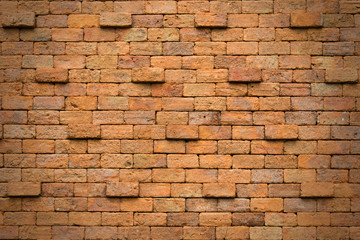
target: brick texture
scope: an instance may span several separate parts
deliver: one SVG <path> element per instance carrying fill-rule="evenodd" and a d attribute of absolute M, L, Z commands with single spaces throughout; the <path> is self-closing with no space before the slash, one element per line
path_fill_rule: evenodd
<path fill-rule="evenodd" d="M 216 0 L 206 1 L 180 0 L 176 1 L 154 0 L 128 1 L 122 0 L 90 1 L 72 0 L 42 1 L 6 0 L 0 3 L 0 239 L 230 239 L 360 239 L 360 6 L 357 0 Z"/>

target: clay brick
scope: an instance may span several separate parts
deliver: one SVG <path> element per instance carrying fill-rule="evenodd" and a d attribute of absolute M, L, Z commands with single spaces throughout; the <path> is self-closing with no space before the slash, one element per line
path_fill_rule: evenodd
<path fill-rule="evenodd" d="M 155 42 L 131 42 L 130 45 L 130 54 L 133 55 L 141 55 L 139 56 L 146 55 L 152 55 L 150 56 L 157 55 L 161 55 L 162 53 L 162 47 L 161 43 Z"/>
<path fill-rule="evenodd" d="M 184 239 L 188 239 L 186 240 L 193 239 L 214 239 L 215 237 L 215 228 L 211 227 L 192 227 L 188 226 L 183 228 L 184 233 L 183 234 Z"/>
<path fill-rule="evenodd" d="M 93 226 L 100 225 L 101 223 L 101 213 L 99 212 L 70 212 L 69 215 L 69 224 L 72 225 L 89 226 Z"/>
<path fill-rule="evenodd" d="M 166 156 L 162 154 L 152 154 L 154 155 L 146 154 L 137 154 L 135 155 L 134 156 L 134 167 L 137 168 L 146 168 L 161 167 L 165 167 L 166 165 Z"/>
<path fill-rule="evenodd" d="M 251 181 L 255 183 L 282 183 L 284 177 L 283 170 L 279 169 L 255 169 L 251 170 Z"/>
<path fill-rule="evenodd" d="M 196 97 L 195 100 L 195 110 L 200 111 L 218 111 L 225 110 L 226 108 L 226 98 L 222 97 Z"/>
<path fill-rule="evenodd" d="M 185 153 L 185 141 L 179 140 L 155 140 L 154 145 L 154 152 L 157 153 Z"/>
<path fill-rule="evenodd" d="M 231 214 L 229 213 L 200 213 L 199 220 L 200 226 L 222 226 L 231 225 Z"/>
<path fill-rule="evenodd" d="M 199 136 L 199 131 L 197 126 L 193 125 L 188 125 L 190 126 L 184 125 L 168 125 L 166 128 L 166 138 L 169 139 L 197 139 Z"/>
<path fill-rule="evenodd" d="M 257 141 L 252 141 L 251 144 L 251 153 L 258 154 L 282 154 L 283 152 L 284 147 L 284 143 L 280 141 L 263 141 L 259 140 Z"/>
<path fill-rule="evenodd" d="M 265 126 L 265 138 L 270 139 L 275 139 L 273 140 L 280 139 L 297 139 L 298 135 L 298 127 L 294 125 L 283 125 L 281 126 L 271 125 L 269 126 Z"/>
<path fill-rule="evenodd" d="M 318 153 L 321 154 L 348 154 L 350 150 L 350 142 L 344 141 L 319 141 L 318 144 Z"/>
<path fill-rule="evenodd" d="M 12 13 L 2 14 L 2 26 L 5 27 L 10 27 L 29 28 L 34 28 L 35 26 L 35 13 L 33 12 L 23 12 L 23 11 L 20 13 Z"/>
<path fill-rule="evenodd" d="M 258 53 L 258 43 L 256 42 L 228 42 L 227 45 L 227 54 L 230 55 L 257 55 Z"/>
<path fill-rule="evenodd" d="M 227 25 L 227 15 L 222 13 L 198 13 L 196 14 L 195 15 L 195 26 L 198 27 L 218 27 L 216 28 L 222 27 L 226 27 Z"/>
<path fill-rule="evenodd" d="M 54 14 L 67 14 L 76 13 L 80 13 L 81 5 L 81 3 L 80 2 L 64 1 L 63 3 L 57 2 L 50 2 L 50 12 Z"/>
<path fill-rule="evenodd" d="M 312 12 L 309 12 L 305 13 L 292 13 L 291 16 L 291 27 L 301 27 L 305 28 L 314 27 L 322 27 L 323 23 L 323 18 L 321 13 Z"/>
<path fill-rule="evenodd" d="M 36 80 L 37 82 L 52 83 L 65 83 L 69 81 L 68 78 L 68 71 L 65 69 L 56 69 L 58 68 L 50 69 L 45 68 L 43 69 L 37 69 L 36 72 Z"/>
<path fill-rule="evenodd" d="M 261 226 L 265 224 L 265 214 L 263 213 L 234 213 L 233 216 L 233 225 L 240 226 Z"/>
<path fill-rule="evenodd" d="M 164 73 L 164 69 L 160 68 L 137 68 L 132 70 L 132 82 L 146 83 L 147 82 L 164 82 L 165 80 Z"/>
<path fill-rule="evenodd" d="M 153 182 L 184 182 L 185 180 L 185 171 L 181 169 L 154 169 L 153 172 Z"/>
<path fill-rule="evenodd" d="M 236 183 L 250 183 L 250 170 L 234 169 L 227 170 L 225 169 L 220 169 L 218 172 L 218 180 L 219 182 Z"/>
<path fill-rule="evenodd" d="M 244 30 L 244 40 L 247 41 L 270 41 L 275 40 L 275 31 L 274 29 L 266 28 L 248 28 Z"/>
<path fill-rule="evenodd" d="M 232 164 L 232 161 L 231 156 L 227 155 L 200 155 L 200 167 L 203 168 L 230 168 Z"/>
<path fill-rule="evenodd" d="M 358 82 L 358 73 L 356 69 L 348 68 L 347 70 L 346 68 L 342 69 L 338 68 L 340 69 L 327 69 L 326 72 L 326 82 L 329 83 L 344 83 L 348 82 L 350 83 L 354 83 Z"/>
<path fill-rule="evenodd" d="M 216 29 L 212 30 L 211 34 L 211 38 L 212 40 L 217 42 L 224 41 L 239 41 L 243 40 L 243 29 L 239 28 L 231 28 L 227 29 Z"/>
<path fill-rule="evenodd" d="M 297 168 L 297 157 L 293 155 L 271 155 L 265 157 L 265 168 Z"/>
<path fill-rule="evenodd" d="M 158 112 L 156 116 L 156 121 L 158 125 L 186 125 L 188 122 L 188 113 L 186 112 Z"/>
<path fill-rule="evenodd" d="M 319 182 L 303 182 L 301 185 L 301 196 L 304 197 L 333 197 L 334 195 L 334 187 L 333 183 Z"/>
<path fill-rule="evenodd" d="M 284 227 L 283 230 L 283 238 L 286 239 L 292 239 L 297 238 L 302 239 L 300 238 L 307 239 L 316 238 L 316 228 L 314 227 L 300 227 L 296 226 L 298 227 Z"/>
<path fill-rule="evenodd" d="M 235 185 L 232 183 L 204 183 L 203 186 L 203 196 L 206 197 L 235 197 Z"/>
<path fill-rule="evenodd" d="M 207 2 L 200 2 L 184 1 L 180 1 L 178 4 L 178 12 L 181 13 L 191 13 L 204 12 L 208 12 L 210 9 L 209 3 Z"/>
<path fill-rule="evenodd" d="M 269 197 L 299 197 L 300 195 L 300 185 L 298 184 L 270 184 L 269 187 Z"/>
<path fill-rule="evenodd" d="M 107 12 L 100 14 L 100 26 L 103 27 L 130 27 L 132 23 L 132 21 L 131 14 L 127 13 Z"/>
<path fill-rule="evenodd" d="M 267 212 L 272 211 L 276 212 L 284 210 L 283 209 L 283 199 L 279 198 L 268 198 L 270 199 L 264 198 L 259 198 L 255 199 L 251 199 L 250 205 L 251 211 Z"/>
<path fill-rule="evenodd" d="M 229 72 L 229 82 L 260 82 L 261 80 L 261 70 L 256 68 L 251 69 L 239 68 L 231 68 Z"/>
<path fill-rule="evenodd" d="M 189 115 L 189 124 L 202 125 L 200 124 L 209 125 L 218 125 L 220 121 L 220 114 L 216 112 L 190 112 Z"/>
<path fill-rule="evenodd" d="M 24 140 L 23 143 L 23 152 L 26 153 L 54 153 L 54 146 L 55 144 L 53 140 Z"/>
<path fill-rule="evenodd" d="M 20 182 L 12 182 L 8 183 L 8 196 L 18 197 L 31 196 L 39 196 L 41 191 L 40 187 L 41 189 L 40 183 Z"/>
<path fill-rule="evenodd" d="M 310 56 L 302 55 L 297 56 L 293 56 L 289 55 L 291 56 L 279 56 L 279 67 L 282 69 L 297 69 L 310 68 L 311 63 L 311 59 Z"/>
<path fill-rule="evenodd" d="M 145 41 L 147 38 L 147 29 L 145 28 L 137 28 L 121 29 L 121 28 L 116 30 L 116 40 L 129 42 L 136 41 Z"/>
<path fill-rule="evenodd" d="M 158 28 L 163 26 L 163 15 L 132 15 L 133 22 L 132 27 L 149 27 Z"/>
<path fill-rule="evenodd" d="M 212 56 L 184 56 L 182 59 L 182 65 L 184 69 L 209 69 L 213 68 L 214 64 L 214 57 Z"/>
<path fill-rule="evenodd" d="M 183 212 L 185 209 L 185 199 L 183 198 L 156 198 L 158 199 L 154 199 L 154 211 L 157 212 Z"/>
<path fill-rule="evenodd" d="M 4 131 L 3 129 L 4 138 L 34 138 L 35 136 L 35 130 L 34 126 L 22 125 L 4 125 Z"/>
<path fill-rule="evenodd" d="M 115 182 L 111 183 L 107 183 L 106 190 L 106 196 L 111 197 L 137 197 L 139 194 L 139 187 L 138 183 L 132 182 Z"/>
<path fill-rule="evenodd" d="M 273 2 L 269 1 L 265 1 L 261 3 L 260 3 L 256 1 L 246 1 L 248 2 L 244 2 L 242 6 L 242 12 L 245 13 L 272 13 L 273 11 Z"/>
<path fill-rule="evenodd" d="M 173 155 L 168 155 L 167 160 L 167 167 L 170 168 L 195 168 L 199 166 L 198 159 L 197 155 L 187 154 L 188 155 L 176 154 L 171 154 Z"/>
<path fill-rule="evenodd" d="M 81 139 L 94 138 L 100 138 L 100 127 L 99 125 L 85 124 L 69 124 L 68 133 L 69 134 L 69 138 Z"/>
<path fill-rule="evenodd" d="M 233 158 L 233 168 L 263 168 L 264 166 L 264 156 L 260 155 L 234 155 Z"/>
<path fill-rule="evenodd" d="M 231 129 L 230 127 L 222 126 L 200 126 L 199 129 L 199 138 L 202 139 L 230 139 L 231 137 Z"/>
<path fill-rule="evenodd" d="M 144 183 L 140 184 L 140 191 L 139 196 L 142 197 L 170 197 L 170 184 L 168 183 Z"/>
<path fill-rule="evenodd" d="M 133 227 L 119 227 L 118 230 L 118 238 L 121 239 L 127 239 L 125 238 L 134 239 L 138 239 L 142 237 L 143 236 L 150 236 L 150 227 L 138 226 L 140 227 L 135 227 L 131 226 Z M 144 239 L 149 239 L 145 237 Z"/>

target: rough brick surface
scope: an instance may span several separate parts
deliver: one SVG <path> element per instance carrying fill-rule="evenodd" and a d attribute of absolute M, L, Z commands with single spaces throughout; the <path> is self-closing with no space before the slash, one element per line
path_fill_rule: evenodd
<path fill-rule="evenodd" d="M 354 0 L 322 0 L 164 1 L 154 0 L 132 1 L 62 1 L 15 1 L 0 1 L 0 239 L 297 239 L 360 239 L 360 233 L 360 113 L 360 57 L 359 4 Z"/>

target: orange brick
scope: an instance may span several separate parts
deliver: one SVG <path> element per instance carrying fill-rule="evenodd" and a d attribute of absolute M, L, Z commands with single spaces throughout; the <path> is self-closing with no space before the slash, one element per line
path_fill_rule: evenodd
<path fill-rule="evenodd" d="M 282 228 L 280 227 L 253 227 L 251 228 L 250 229 L 250 238 L 257 239 L 269 238 L 278 239 L 282 239 Z"/>
<path fill-rule="evenodd" d="M 20 13 L 11 13 L 3 14 L 3 16 L 2 25 L 5 27 L 14 27 L 29 28 L 33 28 L 35 25 L 35 14 L 32 12 L 24 12 Z"/>
<path fill-rule="evenodd" d="M 171 187 L 171 196 L 174 197 L 201 197 L 202 195 L 202 184 L 172 184 Z"/>
<path fill-rule="evenodd" d="M 249 227 L 243 226 L 234 226 L 230 227 L 217 227 L 216 230 L 216 238 L 221 239 L 234 239 L 238 238 L 243 239 L 248 239 L 249 237 Z"/>
<path fill-rule="evenodd" d="M 153 142 L 152 140 L 121 140 L 121 153 L 152 153 L 154 149 Z"/>
<path fill-rule="evenodd" d="M 283 199 L 279 198 L 258 198 L 254 199 L 251 199 L 250 206 L 251 211 L 267 212 L 271 211 L 278 212 L 283 210 Z"/>
<path fill-rule="evenodd" d="M 330 213 L 321 212 L 311 213 L 300 212 L 299 214 L 298 212 L 298 224 L 301 226 L 323 226 L 330 225 Z"/>
<path fill-rule="evenodd" d="M 206 197 L 235 197 L 235 185 L 231 183 L 204 183 L 203 188 L 203 196 Z"/>
<path fill-rule="evenodd" d="M 155 140 L 154 145 L 154 152 L 157 153 L 185 153 L 185 142 L 180 140 Z"/>
<path fill-rule="evenodd" d="M 134 211 L 149 212 L 153 210 L 153 199 L 149 198 L 122 198 L 121 201 L 121 210 L 124 211 Z"/>
<path fill-rule="evenodd" d="M 101 213 L 99 212 L 70 212 L 69 215 L 69 224 L 72 225 L 89 226 L 93 226 L 100 225 L 101 223 Z"/>
<path fill-rule="evenodd" d="M 135 155 L 134 156 L 134 167 L 137 168 L 144 168 L 161 167 L 165 167 L 166 165 L 166 156 L 162 154 L 151 154 L 153 155 L 147 154 L 137 154 Z"/>
<path fill-rule="evenodd" d="M 278 125 L 280 126 L 274 125 L 268 125 L 270 126 L 265 126 L 265 138 L 270 139 L 275 139 L 273 140 L 282 139 L 297 139 L 298 135 L 298 127 L 294 125 Z"/>
<path fill-rule="evenodd" d="M 111 183 L 107 183 L 106 192 L 106 196 L 113 197 L 137 197 L 139 194 L 139 187 L 138 183 L 132 182 L 115 182 Z"/>
<path fill-rule="evenodd" d="M 301 196 L 304 197 L 330 197 L 334 196 L 334 187 L 333 183 L 319 182 L 305 182 L 301 184 Z"/>
<path fill-rule="evenodd" d="M 266 141 L 256 140 L 251 142 L 251 153 L 258 154 L 281 154 L 283 153 L 284 143 L 281 141 Z"/>
<path fill-rule="evenodd" d="M 284 227 L 283 230 L 283 235 L 284 239 L 295 239 L 300 238 L 307 239 L 316 238 L 316 236 L 317 232 L 315 227 L 300 227 L 296 226 L 298 227 Z"/>
<path fill-rule="evenodd" d="M 326 72 L 326 82 L 331 83 L 344 83 L 348 82 L 350 83 L 354 83 L 358 82 L 359 77 L 358 76 L 358 72 L 356 69 L 350 68 L 333 68 L 331 69 L 327 69 Z"/>
<path fill-rule="evenodd" d="M 291 16 L 291 27 L 302 27 L 306 28 L 311 27 L 322 27 L 323 25 L 323 18 L 321 13 L 309 12 L 307 13 L 292 13 Z"/>
<path fill-rule="evenodd" d="M 221 154 L 238 154 L 249 153 L 250 151 L 250 142 L 248 141 L 229 140 L 220 140 L 218 143 L 218 153 Z"/>
<path fill-rule="evenodd" d="M 235 68 L 231 68 L 229 74 L 229 81 L 232 82 L 260 82 L 261 80 L 261 70 L 259 69 L 251 69 Z"/>
<path fill-rule="evenodd" d="M 222 27 L 226 27 L 227 25 L 227 15 L 222 13 L 198 13 L 196 14 L 195 15 L 195 26 L 198 27 L 218 27 L 216 28 Z"/>
<path fill-rule="evenodd" d="M 270 213 L 265 213 L 265 224 L 271 226 L 296 226 L 297 222 L 297 216 L 293 213 L 276 213 L 268 212 Z"/>
<path fill-rule="evenodd" d="M 135 82 L 164 82 L 164 69 L 160 68 L 141 68 L 137 69 L 133 69 L 132 72 L 132 81 Z"/>
<path fill-rule="evenodd" d="M 170 184 L 168 183 L 144 183 L 140 184 L 140 191 L 139 196 L 142 197 L 170 197 Z"/>
<path fill-rule="evenodd" d="M 185 199 L 183 198 L 157 198 L 159 199 L 154 199 L 154 211 L 157 212 L 181 212 L 185 211 Z"/>
<path fill-rule="evenodd" d="M 198 157 L 197 155 L 189 154 L 184 155 L 182 154 L 172 154 L 167 156 L 167 167 L 170 168 L 195 168 L 199 166 Z"/>
<path fill-rule="evenodd" d="M 200 226 L 227 226 L 231 225 L 231 213 L 200 213 L 199 220 Z"/>
<path fill-rule="evenodd" d="M 152 177 L 153 182 L 184 182 L 185 180 L 185 171 L 181 169 L 153 169 L 152 173 L 153 175 L 153 179 Z"/>
<path fill-rule="evenodd" d="M 168 125 L 166 128 L 166 135 L 167 139 L 196 139 L 199 137 L 199 133 L 198 126 L 194 125 Z"/>
<path fill-rule="evenodd" d="M 134 216 L 134 223 L 135 225 L 150 226 L 162 226 L 166 225 L 166 213 L 136 213 Z"/>
<path fill-rule="evenodd" d="M 100 26 L 103 27 L 130 27 L 132 23 L 132 21 L 131 14 L 127 13 L 107 12 L 103 13 L 101 13 L 100 18 Z"/>
<path fill-rule="evenodd" d="M 69 124 L 68 131 L 69 138 L 81 139 L 96 138 L 100 138 L 100 127 L 99 125 L 85 124 Z"/>

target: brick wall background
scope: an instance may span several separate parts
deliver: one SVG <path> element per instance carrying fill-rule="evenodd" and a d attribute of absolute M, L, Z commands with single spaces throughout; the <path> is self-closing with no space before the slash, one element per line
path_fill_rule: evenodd
<path fill-rule="evenodd" d="M 0 55 L 0 239 L 7 239 L 304 239 L 360 239 L 360 87 L 359 80 L 360 58 L 360 2 L 356 0 L 294 0 L 218 1 L 1 1 Z"/>

